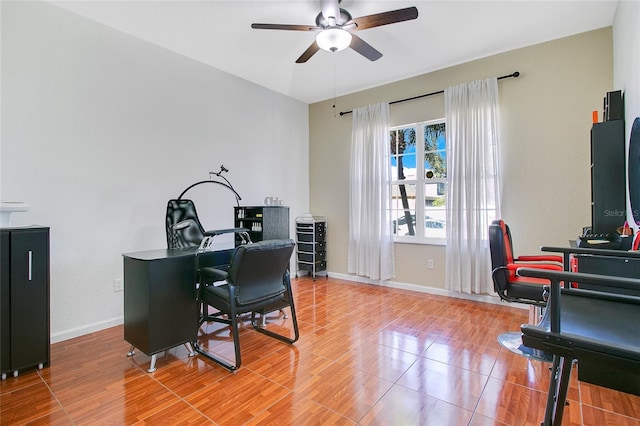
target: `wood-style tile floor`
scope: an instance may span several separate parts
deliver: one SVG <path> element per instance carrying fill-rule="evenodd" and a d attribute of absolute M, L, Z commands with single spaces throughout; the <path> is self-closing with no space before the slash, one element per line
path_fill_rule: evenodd
<path fill-rule="evenodd" d="M 123 338 L 122 325 L 52 345 L 50 366 L 38 371 L 25 371 L 0 383 L 0 424 L 178 425 L 183 424 L 254 425 L 260 424 L 297 425 L 539 425 L 543 417 L 550 365 L 521 358 L 501 348 L 495 340 L 501 332 L 518 330 L 521 323 L 527 322 L 527 312 L 507 305 L 494 305 L 318 277 L 316 282 L 307 277 L 293 280 L 301 337 L 293 347 L 244 327 L 241 337 L 242 368 L 232 374 L 202 357 L 190 358 L 182 345 L 158 356 L 156 373 L 146 373 L 151 358 L 139 352 L 130 358 L 126 355 L 129 345 Z M 579 382 L 573 373 L 563 425 L 640 425 L 640 397 Z M 202 332 L 217 332 L 201 343 L 229 357 L 232 353 L 227 330 L 211 325 Z M 282 329 L 291 323 L 273 314 L 267 326 Z"/>

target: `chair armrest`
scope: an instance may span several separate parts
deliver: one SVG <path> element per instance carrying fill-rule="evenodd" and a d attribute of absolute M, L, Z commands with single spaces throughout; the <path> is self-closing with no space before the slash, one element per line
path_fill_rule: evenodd
<path fill-rule="evenodd" d="M 529 262 L 533 261 L 550 262 L 556 262 L 562 264 L 563 260 L 563 256 L 559 255 L 526 255 L 524 256 L 520 256 L 515 259 L 517 261 Z"/>
<path fill-rule="evenodd" d="M 211 267 L 203 267 L 198 269 L 199 277 L 201 282 L 205 283 L 209 283 L 221 281 L 225 281 L 229 276 L 228 271 L 223 270 Z"/>
<path fill-rule="evenodd" d="M 532 263 L 528 264 L 518 263 L 509 263 L 505 267 L 511 271 L 515 271 L 521 268 L 543 269 L 548 270 L 563 271 L 563 265 L 544 263 Z"/>
<path fill-rule="evenodd" d="M 223 229 L 206 231 L 203 236 L 215 236 L 230 233 L 234 233 L 249 232 L 249 229 L 245 228 L 230 228 L 226 229 Z"/>

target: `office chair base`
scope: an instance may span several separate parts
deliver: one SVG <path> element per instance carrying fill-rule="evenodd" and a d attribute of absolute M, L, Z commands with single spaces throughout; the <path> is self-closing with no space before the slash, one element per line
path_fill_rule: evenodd
<path fill-rule="evenodd" d="M 497 339 L 499 344 L 513 353 L 530 359 L 549 363 L 553 362 L 553 355 L 537 349 L 530 348 L 524 345 L 522 341 L 522 332 L 506 332 L 499 335 Z"/>

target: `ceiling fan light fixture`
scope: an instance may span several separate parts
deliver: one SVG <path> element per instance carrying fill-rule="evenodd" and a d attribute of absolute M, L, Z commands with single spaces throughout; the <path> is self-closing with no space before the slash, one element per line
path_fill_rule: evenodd
<path fill-rule="evenodd" d="M 316 36 L 316 42 L 319 47 L 324 50 L 334 52 L 343 50 L 350 46 L 352 38 L 351 34 L 346 30 L 338 28 L 330 28 L 318 32 Z"/>

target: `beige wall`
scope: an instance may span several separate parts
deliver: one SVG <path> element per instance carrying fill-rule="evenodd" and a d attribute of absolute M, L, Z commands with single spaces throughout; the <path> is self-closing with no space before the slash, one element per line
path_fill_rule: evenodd
<path fill-rule="evenodd" d="M 589 135 L 593 110 L 601 110 L 604 92 L 612 90 L 613 78 L 612 29 L 607 28 L 516 50 L 394 83 L 345 96 L 332 100 L 309 105 L 310 144 L 310 207 L 313 214 L 326 216 L 328 223 L 328 271 L 347 275 L 348 228 L 348 175 L 351 128 L 351 115 L 339 116 L 339 112 L 375 102 L 395 100 L 440 90 L 455 84 L 520 71 L 520 78 L 502 80 L 499 84 L 501 115 L 502 216 L 512 228 L 516 253 L 534 253 L 542 245 L 567 245 L 568 240 L 577 236 L 583 226 L 591 223 L 590 208 Z M 395 243 L 396 267 L 395 283 L 444 288 L 445 247 Z M 399 125 L 444 117 L 444 102 L 442 94 L 391 106 L 391 125 Z M 435 269 L 426 269 L 428 258 L 434 259 Z"/>

